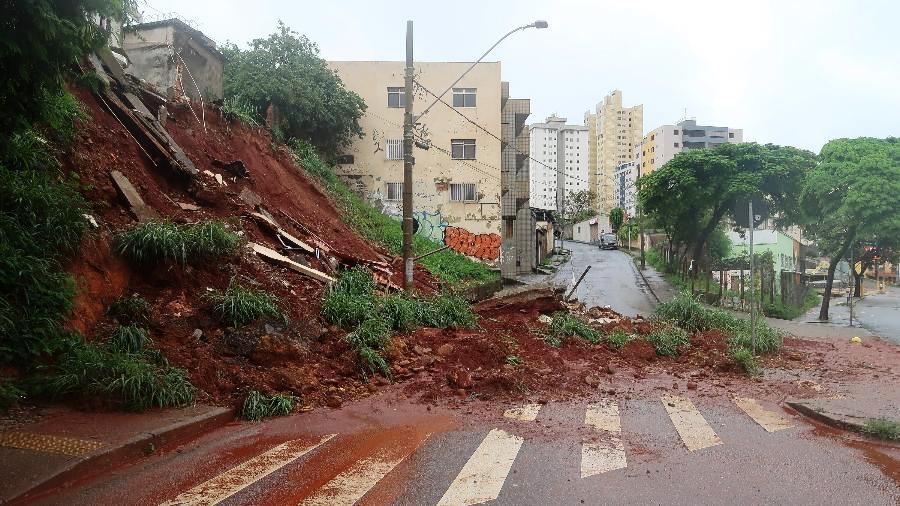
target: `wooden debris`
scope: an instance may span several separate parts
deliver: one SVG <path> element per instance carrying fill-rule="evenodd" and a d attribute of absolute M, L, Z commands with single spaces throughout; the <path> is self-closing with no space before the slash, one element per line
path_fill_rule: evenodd
<path fill-rule="evenodd" d="M 119 192 L 126 200 L 136 218 L 141 222 L 150 220 L 159 219 L 159 214 L 145 203 L 136 189 L 128 179 L 120 171 L 112 170 L 110 175 Z"/>
<path fill-rule="evenodd" d="M 335 279 L 320 271 L 303 265 L 272 249 L 250 241 L 247 246 L 251 249 L 258 255 L 263 258 L 289 268 L 297 272 L 323 282 L 330 283 Z"/>
<path fill-rule="evenodd" d="M 188 203 L 176 202 L 176 205 L 183 210 L 188 211 L 198 211 L 201 209 L 199 206 L 192 204 Z"/>
<path fill-rule="evenodd" d="M 258 223 L 271 232 L 297 247 L 309 253 L 315 253 L 315 248 L 300 240 L 283 230 L 274 219 L 274 218 L 263 210 L 260 212 L 254 212 L 250 213 L 250 216 L 255 219 Z"/>

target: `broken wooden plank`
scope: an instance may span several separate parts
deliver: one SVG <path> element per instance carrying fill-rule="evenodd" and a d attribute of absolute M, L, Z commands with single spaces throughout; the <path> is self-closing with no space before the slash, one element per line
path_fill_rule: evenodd
<path fill-rule="evenodd" d="M 256 243 L 251 242 L 247 244 L 256 254 L 266 259 L 291 269 L 297 272 L 323 282 L 328 283 L 334 281 L 334 278 L 322 272 L 312 268 L 307 267 L 272 249 Z"/>
<path fill-rule="evenodd" d="M 159 219 L 159 214 L 145 203 L 136 189 L 126 176 L 119 171 L 113 170 L 110 175 L 119 192 L 126 200 L 137 219 L 142 222 L 157 219 Z"/>
<path fill-rule="evenodd" d="M 125 98 L 131 107 L 139 112 L 144 115 L 149 117 L 153 117 L 152 113 L 147 108 L 141 100 L 135 95 L 127 92 L 123 94 Z"/>
<path fill-rule="evenodd" d="M 293 236 L 282 229 L 270 214 L 261 209 L 260 212 L 253 212 L 249 213 L 257 222 L 269 231 L 274 234 L 281 237 L 295 246 L 309 253 L 315 254 L 316 249 L 303 241 Z"/>

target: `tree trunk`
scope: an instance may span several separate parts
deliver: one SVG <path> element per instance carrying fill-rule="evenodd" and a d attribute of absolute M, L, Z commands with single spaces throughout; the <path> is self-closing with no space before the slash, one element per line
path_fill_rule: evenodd
<path fill-rule="evenodd" d="M 838 263 L 844 256 L 849 248 L 855 237 L 855 228 L 853 228 L 848 235 L 850 236 L 836 253 L 832 255 L 828 271 L 821 309 L 820 308 L 819 320 L 825 321 L 829 319 L 829 310 L 835 271 Z"/>
<path fill-rule="evenodd" d="M 723 205 L 722 207 L 716 209 L 708 222 L 697 237 L 694 246 L 692 256 L 695 259 L 699 260 L 701 257 L 704 245 L 709 237 L 721 220 L 728 208 Z"/>

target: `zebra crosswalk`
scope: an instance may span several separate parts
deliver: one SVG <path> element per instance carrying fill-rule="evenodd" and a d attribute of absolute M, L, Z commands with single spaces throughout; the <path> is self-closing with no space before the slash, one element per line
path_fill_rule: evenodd
<path fill-rule="evenodd" d="M 431 502 L 441 506 L 472 505 L 498 500 L 524 446 L 528 450 L 525 427 L 540 421 L 545 406 L 541 404 L 528 404 L 510 408 L 503 413 L 505 427 L 488 429 L 460 469 L 444 487 L 442 495 L 434 494 Z M 301 469 L 315 455 L 322 452 L 340 452 L 341 434 L 328 434 L 313 438 L 292 440 L 279 444 L 196 485 L 161 504 L 168 505 L 214 505 L 228 499 L 230 503 L 241 503 L 240 494 L 244 489 L 274 479 L 272 475 L 288 465 Z M 352 505 L 363 501 L 386 477 L 400 468 L 416 453 L 428 454 L 429 434 L 411 447 L 386 444 L 369 448 L 366 455 L 355 456 L 344 467 L 325 477 L 296 501 L 303 505 Z M 628 464 L 628 423 L 624 431 L 620 402 L 611 398 L 602 398 L 584 407 L 583 428 L 590 437 L 581 441 L 580 478 L 586 479 L 626 468 Z M 658 399 L 681 442 L 689 452 L 694 453 L 725 444 L 690 398 L 668 394 Z M 745 416 L 751 424 L 757 424 L 768 433 L 784 430 L 793 426 L 792 422 L 776 412 L 766 408 L 754 398 L 734 398 L 733 403 L 739 416 Z"/>

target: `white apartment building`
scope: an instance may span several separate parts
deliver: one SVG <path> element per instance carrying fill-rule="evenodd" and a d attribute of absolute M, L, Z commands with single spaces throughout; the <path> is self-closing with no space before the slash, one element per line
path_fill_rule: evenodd
<path fill-rule="evenodd" d="M 566 125 L 566 119 L 552 115 L 543 123 L 531 124 L 530 129 L 530 152 L 532 159 L 530 166 L 530 207 L 561 212 L 566 198 L 573 193 L 589 190 L 590 186 L 588 142 L 588 127 L 580 125 Z"/>
<path fill-rule="evenodd" d="M 615 207 L 623 209 L 629 217 L 636 215 L 636 182 L 638 175 L 637 161 L 633 160 L 619 165 L 614 175 L 614 195 Z"/>
<path fill-rule="evenodd" d="M 708 126 L 697 125 L 696 119 L 685 119 L 674 125 L 663 125 L 648 132 L 641 142 L 635 159 L 640 167 L 640 175 L 648 174 L 661 167 L 678 153 L 684 150 L 713 147 L 725 143 L 743 143 L 743 130 L 726 127 Z"/>

